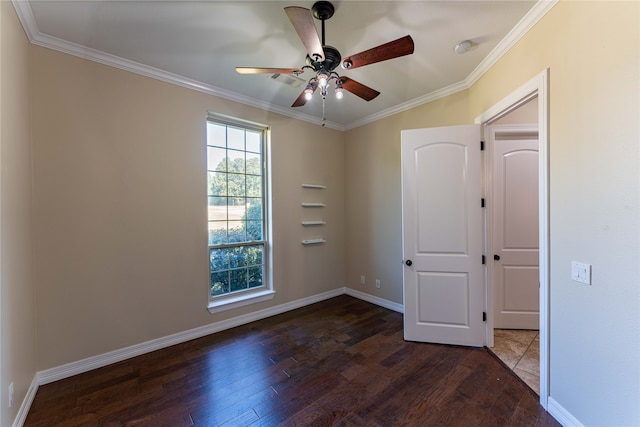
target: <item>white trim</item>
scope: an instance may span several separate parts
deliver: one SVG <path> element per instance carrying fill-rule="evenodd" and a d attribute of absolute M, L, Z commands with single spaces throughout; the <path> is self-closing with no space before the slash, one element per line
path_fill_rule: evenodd
<path fill-rule="evenodd" d="M 404 305 L 397 303 L 375 296 L 353 289 L 346 287 L 345 286 L 344 291 L 345 294 L 368 302 L 400 313 L 404 313 Z"/>
<path fill-rule="evenodd" d="M 358 291 L 344 287 L 258 311 L 217 322 L 142 343 L 109 352 L 38 372 L 37 377 L 38 386 L 46 384 L 118 362 L 153 351 L 195 339 L 238 326 L 286 312 L 341 295 L 346 294 L 383 307 L 399 312 L 403 312 L 403 306 L 399 304 Z"/>
<path fill-rule="evenodd" d="M 329 121 L 323 121 L 318 117 L 275 105 L 261 100 L 243 95 L 218 87 L 130 60 L 113 55 L 75 43 L 41 33 L 36 24 L 29 2 L 18 0 L 12 0 L 20 21 L 31 43 L 40 46 L 99 63 L 179 86 L 268 111 L 273 112 L 296 119 L 320 125 L 341 131 L 345 130 L 343 125 Z"/>
<path fill-rule="evenodd" d="M 341 131 L 349 130 L 439 99 L 469 88 L 536 24 L 560 0 L 539 0 L 505 37 L 464 80 L 433 92 L 344 125 L 328 121 L 323 121 L 318 117 L 302 113 L 224 89 L 119 57 L 41 33 L 36 24 L 29 2 L 21 0 L 12 0 L 20 21 L 31 43 L 110 66 L 225 99 L 311 123 L 320 125 Z"/>
<path fill-rule="evenodd" d="M 564 427 L 583 427 L 585 426 L 561 405 L 556 401 L 550 397 L 549 398 L 548 412 Z"/>
<path fill-rule="evenodd" d="M 248 323 L 276 315 L 345 294 L 401 313 L 404 311 L 402 305 L 345 287 L 337 289 L 258 311 L 167 336 L 88 358 L 42 371 L 36 373 L 12 427 L 22 427 L 39 386 L 43 385 L 96 369 L 140 355 L 185 342 Z"/>
<path fill-rule="evenodd" d="M 216 300 L 210 301 L 207 308 L 209 312 L 213 314 L 260 302 L 271 300 L 275 295 L 275 291 L 268 289 L 258 292 L 246 293 Z"/>
<path fill-rule="evenodd" d="M 516 108 L 536 96 L 538 97 L 539 165 L 539 251 L 540 297 L 540 403 L 544 410 L 548 410 L 549 390 L 549 365 L 550 313 L 549 288 L 550 284 L 549 271 L 550 256 L 549 235 L 549 125 L 548 117 L 549 111 L 549 69 L 545 69 L 475 119 L 475 123 L 488 124 Z"/>
<path fill-rule="evenodd" d="M 32 404 L 38 389 L 37 373 L 33 379 L 30 385 L 19 409 L 12 425 L 14 427 L 22 427 L 27 417 L 30 408 Z"/>
<path fill-rule="evenodd" d="M 545 16 L 547 12 L 553 8 L 559 0 L 538 0 L 536 4 L 529 11 L 491 52 L 481 62 L 469 75 L 464 82 L 470 87 L 481 77 L 529 31 L 541 18 Z"/>
<path fill-rule="evenodd" d="M 345 130 L 349 130 L 400 113 L 425 104 L 454 94 L 467 89 L 471 86 L 464 81 L 462 81 L 448 86 L 425 95 L 395 106 L 370 115 L 345 125 Z"/>
<path fill-rule="evenodd" d="M 269 317 L 344 294 L 344 287 L 338 289 L 254 312 L 199 327 L 109 352 L 38 372 L 39 385 L 42 385 L 105 366 L 147 353 L 208 335 Z"/>

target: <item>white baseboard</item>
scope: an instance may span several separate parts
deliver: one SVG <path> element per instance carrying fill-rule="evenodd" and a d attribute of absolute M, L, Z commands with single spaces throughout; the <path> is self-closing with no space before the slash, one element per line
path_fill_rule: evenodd
<path fill-rule="evenodd" d="M 404 313 L 404 305 L 400 304 L 384 299 L 350 288 L 344 288 L 344 293 L 351 296 L 383 307 L 400 313 Z"/>
<path fill-rule="evenodd" d="M 547 411 L 564 427 L 586 427 L 577 419 L 561 405 L 550 396 L 548 399 L 548 406 Z"/>
<path fill-rule="evenodd" d="M 27 417 L 29 410 L 37 392 L 39 385 L 37 380 L 38 378 L 36 374 L 33 379 L 28 389 L 25 397 L 19 409 L 15 419 L 13 423 L 13 427 L 22 427 Z"/>
<path fill-rule="evenodd" d="M 403 313 L 404 309 L 402 305 L 349 288 L 344 287 L 330 291 L 236 317 L 138 344 L 45 370 L 37 372 L 35 376 L 14 422 L 12 427 L 22 427 L 39 386 L 80 374 L 147 353 L 208 335 L 286 312 L 344 294 L 378 305 L 397 312 Z"/>
<path fill-rule="evenodd" d="M 198 338 L 275 315 L 328 299 L 345 293 L 343 287 L 331 291 L 261 310 L 174 334 L 109 352 L 38 372 L 38 384 L 42 385 L 102 367 L 157 350 Z"/>

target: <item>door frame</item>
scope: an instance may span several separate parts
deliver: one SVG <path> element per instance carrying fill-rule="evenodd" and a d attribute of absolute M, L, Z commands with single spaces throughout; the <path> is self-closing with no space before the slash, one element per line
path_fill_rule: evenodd
<path fill-rule="evenodd" d="M 549 271 L 550 262 L 549 231 L 549 68 L 547 68 L 508 95 L 476 118 L 473 123 L 482 125 L 483 136 L 486 140 L 486 133 L 488 125 L 516 109 L 537 96 L 538 100 L 538 128 L 539 162 L 538 168 L 539 178 L 539 222 L 540 320 L 539 332 L 540 348 L 540 404 L 546 411 L 548 407 L 549 389 L 549 359 L 550 318 L 549 295 L 550 284 Z M 488 317 L 486 343 L 493 346 L 493 313 L 487 308 Z M 489 282 L 485 276 L 485 290 L 486 304 L 489 305 Z M 484 164 L 484 178 L 486 183 L 487 176 L 486 159 L 485 155 Z"/>

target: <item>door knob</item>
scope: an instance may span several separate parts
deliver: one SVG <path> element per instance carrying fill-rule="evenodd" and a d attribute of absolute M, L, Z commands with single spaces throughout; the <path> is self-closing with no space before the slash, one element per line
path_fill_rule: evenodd
<path fill-rule="evenodd" d="M 494 260 L 498 261 L 500 260 L 500 256 L 496 254 L 494 256 Z"/>
<path fill-rule="evenodd" d="M 407 266 L 411 266 L 412 265 L 412 261 L 410 260 L 406 260 L 405 263 Z"/>

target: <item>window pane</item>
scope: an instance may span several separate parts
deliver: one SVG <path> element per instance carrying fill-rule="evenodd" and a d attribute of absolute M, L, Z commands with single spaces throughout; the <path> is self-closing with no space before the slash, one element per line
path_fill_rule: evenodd
<path fill-rule="evenodd" d="M 210 249 L 210 269 L 212 272 L 216 272 L 229 269 L 229 252 L 230 248 L 217 248 L 213 249 Z"/>
<path fill-rule="evenodd" d="M 261 266 L 263 263 L 263 246 L 254 245 L 256 246 L 248 246 L 247 249 L 246 261 L 248 266 Z"/>
<path fill-rule="evenodd" d="M 228 198 L 234 201 L 238 200 L 238 204 L 232 204 L 228 206 L 228 219 L 231 220 L 238 221 L 244 219 L 246 212 L 246 203 L 244 198 Z"/>
<path fill-rule="evenodd" d="M 262 235 L 262 221 L 246 221 L 247 235 L 247 239 L 250 241 L 256 241 L 263 240 Z"/>
<path fill-rule="evenodd" d="M 208 194 L 211 196 L 227 196 L 228 178 L 228 174 L 224 172 L 208 172 Z"/>
<path fill-rule="evenodd" d="M 262 139 L 262 132 L 246 131 L 246 150 L 250 152 L 257 153 L 261 153 Z"/>
<path fill-rule="evenodd" d="M 247 269 L 243 268 L 242 269 L 232 270 L 230 272 L 230 291 L 233 292 L 243 290 L 248 288 L 247 277 Z"/>
<path fill-rule="evenodd" d="M 211 207 L 225 207 L 225 211 L 226 210 L 227 202 L 227 197 L 209 196 L 208 199 L 208 205 Z M 209 217 L 209 219 L 214 219 L 210 217 Z"/>
<path fill-rule="evenodd" d="M 246 241 L 246 233 L 243 221 L 228 221 L 228 242 L 231 243 L 243 242 Z"/>
<path fill-rule="evenodd" d="M 259 287 L 262 286 L 262 281 L 263 271 L 262 267 L 251 267 L 249 268 L 248 269 L 248 284 L 249 288 Z"/>
<path fill-rule="evenodd" d="M 209 221 L 208 225 L 209 233 L 208 243 L 211 247 L 211 245 L 225 244 L 228 240 L 227 234 L 227 221 Z"/>
<path fill-rule="evenodd" d="M 262 180 L 260 176 L 246 175 L 246 197 L 259 197 L 262 193 Z"/>
<path fill-rule="evenodd" d="M 233 149 L 245 151 L 244 137 L 245 133 L 244 129 L 240 129 L 231 127 L 228 127 L 227 134 L 227 145 L 229 149 Z"/>
<path fill-rule="evenodd" d="M 223 148 L 207 147 L 207 169 L 214 171 L 227 171 L 227 159 L 226 161 L 227 150 Z"/>
<path fill-rule="evenodd" d="M 207 122 L 207 144 L 213 146 L 226 147 L 226 126 L 210 122 Z"/>
<path fill-rule="evenodd" d="M 245 152 L 241 151 L 231 150 L 227 150 L 228 164 L 228 171 L 238 173 L 244 174 L 246 170 L 245 163 Z"/>
<path fill-rule="evenodd" d="M 254 175 L 261 175 L 262 170 L 261 169 L 261 158 L 260 154 L 246 153 L 246 173 Z"/>
<path fill-rule="evenodd" d="M 247 247 L 242 246 L 240 247 L 231 248 L 230 257 L 229 262 L 230 268 L 234 268 L 245 267 L 247 264 L 246 256 L 247 254 Z"/>
<path fill-rule="evenodd" d="M 246 201 L 247 205 L 246 218 L 248 220 L 262 220 L 262 207 L 260 198 L 247 198 Z"/>
<path fill-rule="evenodd" d="M 229 281 L 229 271 L 224 271 L 222 272 L 215 272 L 211 273 L 210 286 L 210 292 L 211 296 L 214 296 L 226 294 L 230 292 Z"/>
<path fill-rule="evenodd" d="M 230 204 L 236 205 L 244 203 L 244 199 L 246 192 L 246 186 L 245 179 L 246 175 L 242 174 L 230 173 L 228 175 L 228 196 L 238 196 L 236 197 L 230 197 Z"/>
<path fill-rule="evenodd" d="M 226 197 L 209 197 L 208 216 L 208 221 L 226 221 L 228 217 L 226 202 Z"/>

